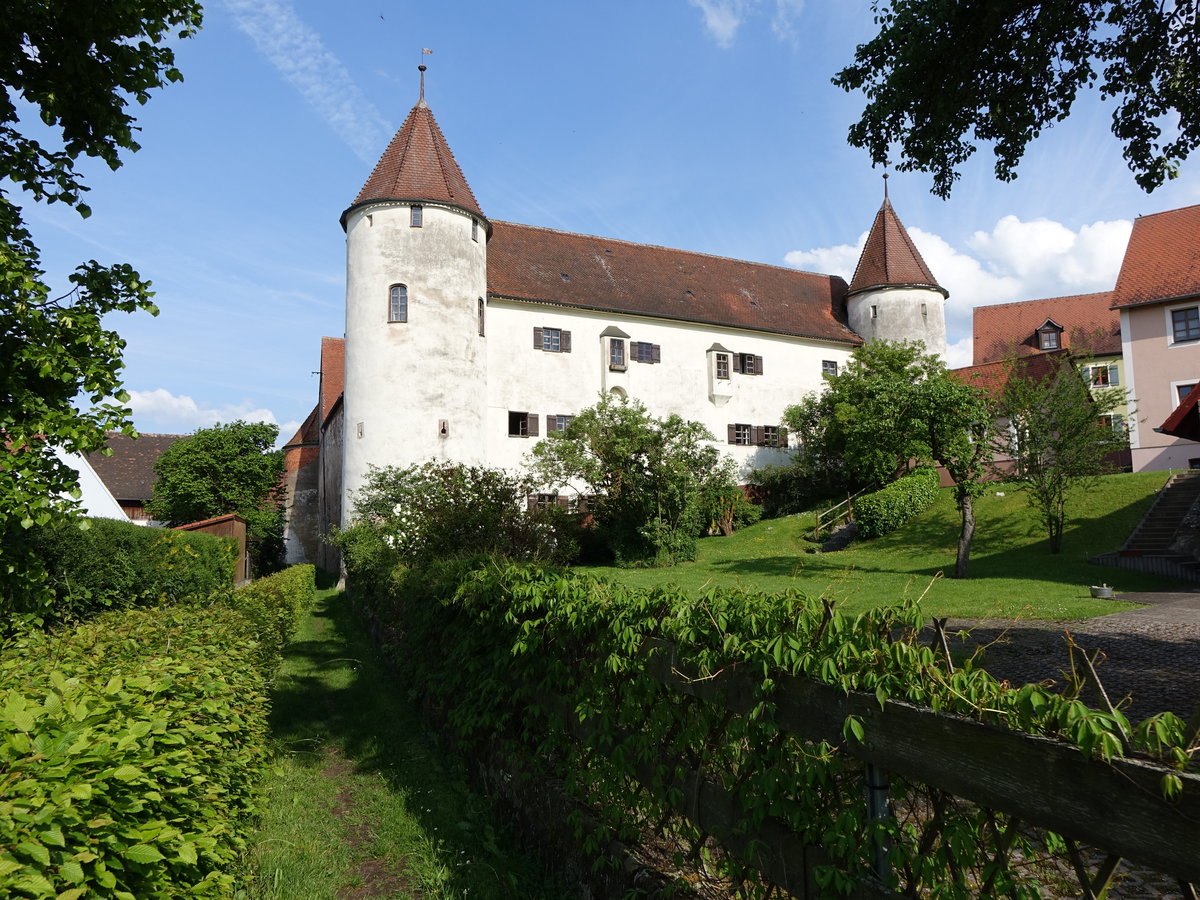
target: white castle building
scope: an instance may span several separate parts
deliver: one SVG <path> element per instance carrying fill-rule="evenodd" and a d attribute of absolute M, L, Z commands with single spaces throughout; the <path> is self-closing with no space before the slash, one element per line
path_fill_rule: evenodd
<path fill-rule="evenodd" d="M 674 414 L 704 423 L 748 479 L 754 467 L 787 459 L 788 437 L 779 424 L 784 409 L 823 386 L 823 375 L 843 367 L 854 347 L 869 339 L 920 340 L 933 352 L 945 352 L 945 290 L 937 284 L 885 196 L 850 285 L 843 278 L 686 251 L 491 220 L 485 215 L 424 99 L 423 93 L 341 220 L 347 239 L 345 339 L 323 338 L 320 398 L 312 414 L 287 446 L 289 481 L 288 561 L 314 561 L 337 568 L 319 535 L 354 518 L 352 501 L 372 466 L 404 465 L 435 459 L 517 469 L 534 443 L 608 392 L 640 400 L 656 417 Z"/>

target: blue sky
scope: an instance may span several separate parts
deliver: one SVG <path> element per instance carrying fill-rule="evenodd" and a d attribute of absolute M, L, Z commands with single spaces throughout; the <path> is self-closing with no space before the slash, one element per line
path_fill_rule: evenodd
<path fill-rule="evenodd" d="M 117 171 L 86 165 L 93 216 L 85 221 L 65 208 L 26 206 L 49 278 L 57 287 L 82 259 L 132 262 L 154 285 L 161 316 L 116 316 L 111 322 L 127 340 L 125 377 L 140 430 L 177 433 L 240 417 L 277 422 L 287 438 L 316 402 L 319 338 L 343 333 L 344 236 L 337 222 L 418 96 L 417 64 L 428 63 L 426 97 L 486 215 L 499 219 L 841 274 L 848 278 L 882 195 L 880 172 L 844 140 L 864 101 L 830 85 L 830 78 L 874 32 L 869 0 L 612 0 L 604 4 L 552 1 L 434 3 L 405 0 L 210 0 L 201 34 L 176 46 L 185 81 L 160 92 L 139 113 L 143 149 Z M 893 174 L 890 197 L 938 280 L 951 291 L 947 309 L 952 365 L 969 363 L 970 309 L 975 305 L 1111 288 L 1134 216 L 1200 203 L 1200 159 L 1152 196 L 1138 190 L 1108 129 L 1108 108 L 1088 96 L 1071 117 L 1031 145 L 1014 183 L 994 181 L 989 150 L 981 148 L 947 202 L 932 196 L 926 175 Z"/>

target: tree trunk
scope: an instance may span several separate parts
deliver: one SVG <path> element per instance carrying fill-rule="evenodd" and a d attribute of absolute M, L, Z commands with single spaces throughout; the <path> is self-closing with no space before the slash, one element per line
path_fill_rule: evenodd
<path fill-rule="evenodd" d="M 956 578 L 968 578 L 971 545 L 975 528 L 975 518 L 973 508 L 973 500 L 970 494 L 964 493 L 960 498 L 959 503 L 962 519 L 962 524 L 959 541 L 954 576 Z"/>

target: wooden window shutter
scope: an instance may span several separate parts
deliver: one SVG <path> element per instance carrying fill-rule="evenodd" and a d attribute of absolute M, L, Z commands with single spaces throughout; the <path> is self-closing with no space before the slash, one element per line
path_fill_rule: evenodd
<path fill-rule="evenodd" d="M 753 374 L 763 376 L 763 356 L 754 356 L 754 369 Z"/>
<path fill-rule="evenodd" d="M 546 429 L 548 435 L 555 430 L 555 416 L 551 414 L 547 414 L 545 418 L 546 418 Z"/>
<path fill-rule="evenodd" d="M 788 436 L 787 429 L 782 426 L 778 428 L 777 435 L 777 446 L 781 448 L 788 448 Z"/>
<path fill-rule="evenodd" d="M 534 349 L 541 350 L 543 347 L 543 329 L 540 327 L 533 327 L 533 339 Z"/>
<path fill-rule="evenodd" d="M 536 413 L 527 413 L 527 432 L 528 436 L 539 436 L 539 430 L 538 417 Z"/>
<path fill-rule="evenodd" d="M 536 494 L 531 494 L 527 496 L 527 510 L 532 512 L 537 509 L 538 498 Z"/>
<path fill-rule="evenodd" d="M 568 510 L 569 502 L 568 498 L 564 495 L 556 495 L 556 499 L 555 501 L 557 505 L 564 510 Z"/>
<path fill-rule="evenodd" d="M 762 446 L 765 442 L 765 426 L 753 426 L 752 433 L 752 443 L 756 446 Z"/>
<path fill-rule="evenodd" d="M 745 360 L 745 354 L 737 353 L 733 355 L 733 369 L 735 373 L 745 373 L 745 368 L 744 364 Z"/>
<path fill-rule="evenodd" d="M 661 363 L 661 346 L 656 344 L 652 346 L 652 363 Z"/>
<path fill-rule="evenodd" d="M 572 347 L 571 344 L 571 332 L 568 330 L 561 331 L 560 344 L 561 352 L 571 352 Z"/>
<path fill-rule="evenodd" d="M 736 444 L 736 426 L 733 424 L 728 424 L 727 429 L 728 443 L 732 444 Z"/>
<path fill-rule="evenodd" d="M 1109 382 L 1109 386 L 1119 386 L 1120 383 L 1118 366 L 1115 364 L 1108 365 Z"/>

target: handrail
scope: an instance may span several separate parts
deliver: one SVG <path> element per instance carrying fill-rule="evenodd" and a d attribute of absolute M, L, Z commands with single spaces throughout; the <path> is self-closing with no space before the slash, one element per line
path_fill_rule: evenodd
<path fill-rule="evenodd" d="M 825 526 L 835 521 L 841 521 L 844 517 L 847 522 L 853 515 L 853 501 L 870 489 L 863 488 L 832 507 L 817 514 L 815 528 L 804 537 L 815 540 Z M 845 512 L 834 516 L 834 512 L 844 506 L 848 507 Z"/>

